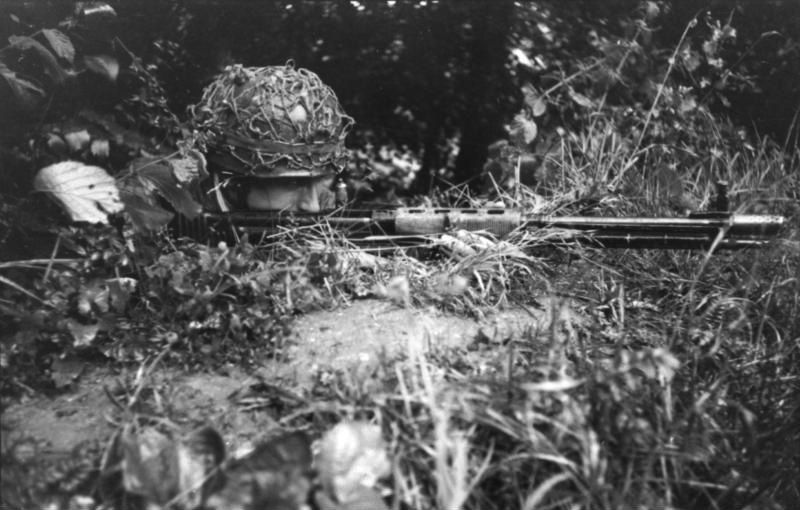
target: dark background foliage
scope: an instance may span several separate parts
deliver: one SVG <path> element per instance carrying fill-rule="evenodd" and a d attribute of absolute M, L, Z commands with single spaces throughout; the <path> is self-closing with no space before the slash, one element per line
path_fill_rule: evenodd
<path fill-rule="evenodd" d="M 504 127 L 522 105 L 521 85 L 528 83 L 545 90 L 603 57 L 610 63 L 570 84 L 590 99 L 604 98 L 609 103 L 646 109 L 662 75 L 670 53 L 677 46 L 688 23 L 697 16 L 698 25 L 683 42 L 702 56 L 703 45 L 713 34 L 715 22 L 735 27 L 737 35 L 714 48 L 714 56 L 723 59 L 722 68 L 711 68 L 705 59 L 681 78 L 712 112 L 759 135 L 768 135 L 783 142 L 790 134 L 800 101 L 800 3 L 777 0 L 755 2 L 730 0 L 650 2 L 632 0 L 551 2 L 531 2 L 460 0 L 359 2 L 347 0 L 309 1 L 188 1 L 141 0 L 134 2 L 110 2 L 119 15 L 105 26 L 72 37 L 87 51 L 113 53 L 124 66 L 135 55 L 162 84 L 168 107 L 182 117 L 186 107 L 199 99 L 203 87 L 228 64 L 239 63 L 250 66 L 279 65 L 291 60 L 318 73 L 335 90 L 347 112 L 358 122 L 349 144 L 359 146 L 366 140 L 406 145 L 422 157 L 423 168 L 416 182 L 417 191 L 427 191 L 432 181 L 431 171 L 447 166 L 446 141 L 458 136 L 460 151 L 448 178 L 461 182 L 477 175 L 485 162 L 488 144 L 506 135 Z M 0 35 L 27 35 L 34 29 L 55 25 L 73 12 L 74 2 L 4 2 L 0 12 Z M 116 89 L 99 87 L 90 96 L 93 106 L 109 106 L 136 87 L 123 79 Z M 561 109 L 543 121 L 539 131 L 567 127 L 586 115 Z M 613 68 L 624 48 L 614 44 L 623 38 L 639 44 L 623 68 Z M 24 133 L 8 113 L 1 131 L 6 137 Z M 510 51 L 520 48 L 536 65 L 522 66 Z"/>

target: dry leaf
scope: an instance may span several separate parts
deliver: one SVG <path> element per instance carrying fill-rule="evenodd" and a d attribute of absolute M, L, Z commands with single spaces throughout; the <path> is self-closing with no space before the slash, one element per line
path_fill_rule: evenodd
<path fill-rule="evenodd" d="M 120 199 L 119 192 L 114 180 L 106 171 L 99 167 L 86 165 L 82 163 L 73 161 L 64 161 L 46 167 L 40 170 L 34 180 L 34 188 L 38 191 L 49 193 L 63 206 L 73 221 L 83 221 L 91 223 L 108 223 L 107 214 L 121 212 L 124 207 Z"/>

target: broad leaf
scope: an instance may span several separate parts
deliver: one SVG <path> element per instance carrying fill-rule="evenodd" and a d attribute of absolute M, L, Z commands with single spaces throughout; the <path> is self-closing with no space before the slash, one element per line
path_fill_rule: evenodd
<path fill-rule="evenodd" d="M 95 166 L 90 166 L 74 161 L 64 161 L 46 167 L 40 170 L 34 180 L 34 188 L 38 191 L 49 193 L 61 204 L 74 221 L 83 221 L 91 223 L 108 223 L 107 214 L 121 212 L 124 206 L 119 196 L 119 191 L 113 178 L 103 169 Z"/>
<path fill-rule="evenodd" d="M 59 65 L 55 56 L 43 45 L 31 37 L 23 36 L 11 36 L 9 39 L 11 46 L 24 50 L 31 50 L 37 55 L 46 75 L 56 84 L 62 84 L 66 79 L 68 75 L 66 71 Z"/>
<path fill-rule="evenodd" d="M 174 214 L 156 205 L 149 203 L 146 199 L 139 195 L 128 191 L 122 191 L 120 195 L 121 199 L 125 205 L 125 210 L 131 219 L 135 230 L 142 233 L 154 231 L 164 227 L 172 220 Z"/>
<path fill-rule="evenodd" d="M 62 32 L 56 29 L 42 29 L 43 34 L 57 56 L 72 64 L 74 60 L 75 50 L 71 40 Z"/>
<path fill-rule="evenodd" d="M 148 140 L 136 131 L 127 129 L 115 122 L 113 116 L 109 114 L 99 114 L 91 110 L 81 110 L 78 115 L 80 119 L 89 122 L 95 127 L 103 130 L 115 144 L 121 146 L 125 149 L 137 153 L 149 145 Z"/>
<path fill-rule="evenodd" d="M 116 58 L 112 56 L 102 54 L 100 55 L 96 55 L 84 56 L 84 63 L 88 69 L 104 77 L 110 81 L 115 82 L 119 73 L 119 64 Z"/>
<path fill-rule="evenodd" d="M 161 159 L 143 158 L 133 163 L 135 174 L 148 190 L 155 191 L 170 203 L 176 211 L 190 219 L 197 217 L 202 211 L 201 205 L 195 201 L 186 184 L 179 182 L 174 171 L 173 160 Z M 185 177 L 186 169 L 181 169 L 181 175 Z"/>
<path fill-rule="evenodd" d="M 0 63 L 0 76 L 4 79 L 15 98 L 20 104 L 25 112 L 35 110 L 45 96 L 44 90 L 35 84 L 21 77 Z"/>

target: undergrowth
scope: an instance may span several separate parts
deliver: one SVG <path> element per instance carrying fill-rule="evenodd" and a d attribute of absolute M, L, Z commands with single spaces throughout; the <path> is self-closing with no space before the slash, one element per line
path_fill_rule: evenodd
<path fill-rule="evenodd" d="M 550 257 L 531 257 L 530 250 L 548 245 L 549 232 L 527 232 L 481 247 L 471 238 L 410 249 L 438 256 L 419 259 L 401 251 L 388 258 L 359 248 L 330 229 L 288 230 L 261 244 L 204 246 L 188 241 L 151 240 L 153 248 L 132 253 L 113 243 L 76 259 L 18 262 L 14 270 L 46 272 L 27 299 L 43 301 L 50 310 L 48 320 L 15 308 L 17 328 L 11 350 L 4 350 L 7 368 L 31 355 L 18 341 L 41 342 L 44 357 L 94 350 L 119 361 L 137 361 L 161 352 L 165 363 L 210 369 L 228 362 L 251 366 L 268 357 L 279 357 L 293 322 L 310 310 L 335 306 L 364 297 L 388 298 L 398 306 L 431 306 L 479 316 L 492 308 L 535 304 L 538 295 L 557 295 L 548 326 L 507 343 L 500 354 L 482 358 L 467 350 L 411 352 L 402 360 L 390 361 L 372 376 L 342 374 L 318 382 L 284 426 L 323 431 L 342 418 L 366 418 L 380 424 L 390 442 L 395 467 L 390 485 L 393 500 L 412 508 L 787 508 L 798 496 L 800 323 L 797 187 L 790 172 L 772 169 L 786 160 L 765 142 L 748 156 L 729 155 L 730 189 L 749 198 L 735 208 L 787 214 L 790 227 L 767 248 L 734 253 L 663 251 L 601 251 L 588 248 L 552 249 Z M 615 195 L 598 203 L 629 213 L 647 213 L 640 203 Z M 11 369 L 4 374 L 4 393 L 33 384 Z M 584 201 L 552 200 L 562 212 L 585 205 Z M 688 184 L 686 190 L 703 203 L 706 187 Z M 138 281 L 135 289 L 124 287 L 125 277 Z M 572 161 L 573 169 L 597 167 Z"/>
<path fill-rule="evenodd" d="M 381 425 L 395 463 L 389 487 L 396 508 L 567 509 L 655 508 L 788 509 L 800 499 L 800 232 L 800 151 L 763 139 L 754 144 L 730 139 L 723 128 L 699 112 L 692 125 L 707 151 L 700 155 L 677 134 L 674 147 L 657 138 L 622 136 L 616 113 L 600 110 L 586 128 L 563 134 L 543 160 L 543 177 L 534 189 L 498 190 L 498 201 L 539 212 L 617 215 L 682 213 L 686 207 L 705 209 L 712 204 L 717 180 L 725 180 L 733 211 L 784 214 L 789 220 L 779 239 L 762 249 L 731 253 L 660 251 L 600 251 L 585 247 L 556 248 L 552 231 L 516 232 L 503 241 L 458 233 L 386 255 L 354 244 L 329 227 L 287 229 L 257 243 L 206 245 L 159 236 L 133 238 L 123 229 L 61 231 L 50 258 L 2 262 L 2 312 L 10 318 L 3 326 L 2 379 L 4 402 L 30 392 L 59 390 L 52 362 L 68 356 L 102 356 L 115 362 L 138 364 L 155 356 L 169 367 L 212 370 L 227 362 L 251 368 L 267 358 L 282 359 L 292 323 L 307 312 L 366 297 L 387 299 L 402 307 L 431 306 L 480 317 L 492 309 L 535 304 L 538 296 L 555 295 L 547 326 L 504 344 L 502 354 L 479 359 L 470 350 L 410 352 L 401 360 L 389 360 L 366 382 L 344 372 L 318 383 L 283 425 L 323 431 L 343 418 L 369 419 Z M 472 204 L 476 199 L 452 189 L 439 198 Z"/>

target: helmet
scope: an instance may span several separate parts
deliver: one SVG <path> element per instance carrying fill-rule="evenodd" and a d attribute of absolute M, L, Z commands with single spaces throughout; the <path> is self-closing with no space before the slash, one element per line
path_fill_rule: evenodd
<path fill-rule="evenodd" d="M 254 67 L 230 66 L 205 89 L 201 101 L 190 110 L 200 146 L 206 150 L 210 171 L 246 179 L 240 183 L 247 198 L 248 207 L 259 209 L 286 209 L 289 191 L 294 194 L 306 187 L 319 187 L 320 183 L 328 185 L 334 176 L 342 172 L 347 162 L 344 140 L 354 122 L 342 109 L 334 92 L 312 71 L 296 67 L 290 62 L 283 66 Z M 309 210 L 309 206 L 295 204 L 297 209 Z"/>

